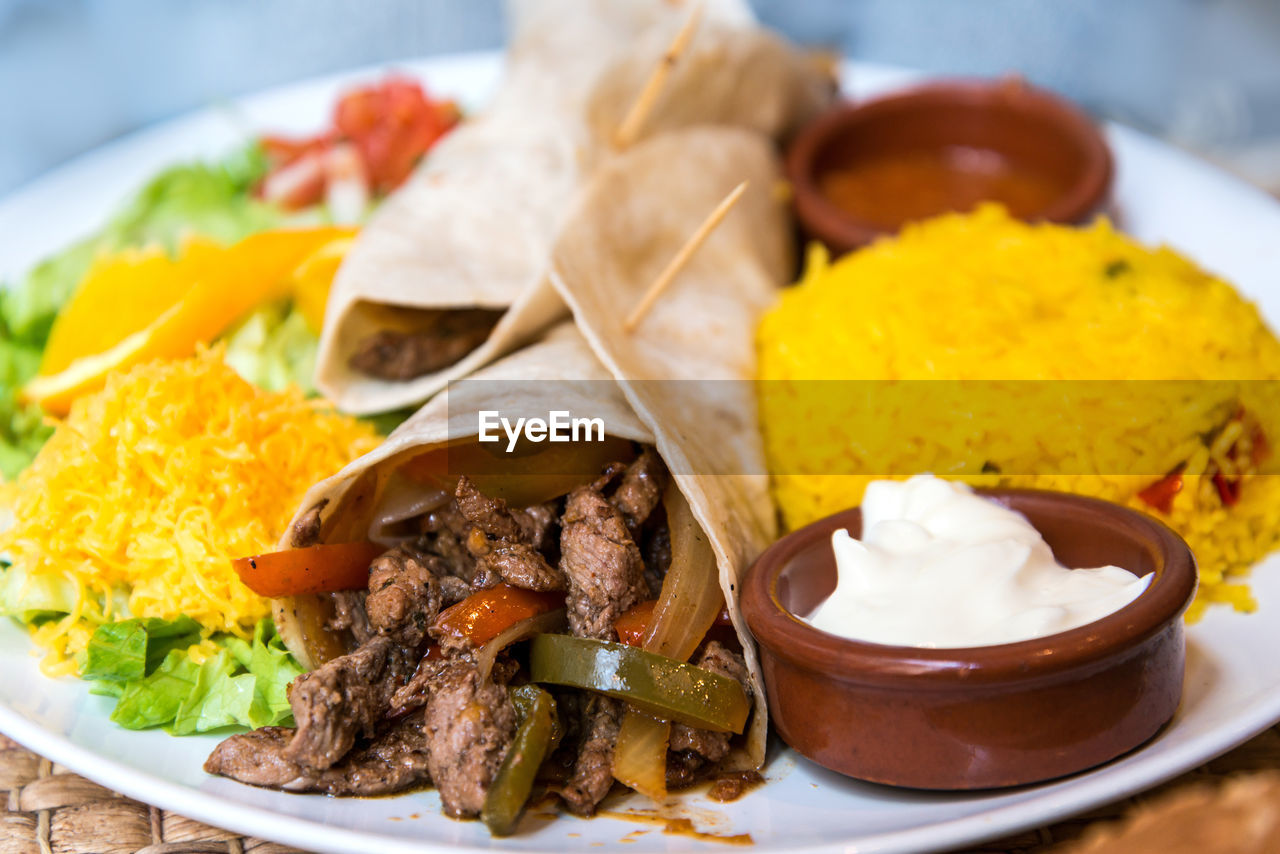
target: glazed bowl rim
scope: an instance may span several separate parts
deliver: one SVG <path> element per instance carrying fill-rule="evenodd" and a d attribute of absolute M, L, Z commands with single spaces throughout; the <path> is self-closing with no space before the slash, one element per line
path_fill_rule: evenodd
<path fill-rule="evenodd" d="M 818 187 L 815 164 L 819 154 L 851 126 L 877 116 L 943 99 L 965 108 L 983 110 L 999 105 L 1023 113 L 1039 114 L 1053 124 L 1082 150 L 1086 163 L 1066 190 L 1029 219 L 1065 223 L 1080 222 L 1104 206 L 1114 178 L 1114 157 L 1102 131 L 1079 107 L 1053 92 L 1007 76 L 994 78 L 958 77 L 927 81 L 859 101 L 841 100 L 798 131 L 785 154 L 785 170 L 792 187 L 797 212 L 807 231 L 835 247 L 859 246 L 896 232 L 859 218 L 832 203 Z"/>
<path fill-rule="evenodd" d="M 1138 541 L 1153 557 L 1155 577 L 1138 597 L 1115 612 L 1081 627 L 1036 639 L 984 646 L 929 648 L 890 645 L 847 639 L 814 628 L 781 604 L 777 589 L 780 573 L 804 550 L 829 544 L 831 533 L 860 517 L 860 507 L 837 512 L 787 534 L 767 549 L 749 568 L 743 583 L 741 608 L 755 640 L 772 655 L 840 681 L 920 689 L 950 689 L 978 684 L 1029 684 L 1037 680 L 1058 678 L 1104 663 L 1137 648 L 1183 615 L 1194 597 L 1197 581 L 1195 558 L 1184 540 L 1164 523 L 1139 511 L 1097 498 L 1056 491 L 1018 488 L 981 488 L 974 491 L 1015 509 L 1027 503 L 1074 505 L 1098 525 L 1105 524 Z"/>

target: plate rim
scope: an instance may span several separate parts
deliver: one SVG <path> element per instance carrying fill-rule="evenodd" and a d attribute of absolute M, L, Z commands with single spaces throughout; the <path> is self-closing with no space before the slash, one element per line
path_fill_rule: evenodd
<path fill-rule="evenodd" d="M 1258 693 L 1244 713 L 1235 715 L 1226 727 L 1214 727 L 1180 745 L 1123 770 L 1121 787 L 1108 776 L 1068 778 L 1068 789 L 1051 794 L 1047 804 L 1014 803 L 917 827 L 797 846 L 763 842 L 758 849 L 810 854 L 834 854 L 851 850 L 884 854 L 973 844 L 1042 826 L 1156 786 L 1238 746 L 1280 720 L 1280 687 Z M 363 851 L 374 841 L 385 851 L 431 854 L 460 850 L 459 846 L 328 825 L 319 820 L 280 813 L 182 784 L 98 753 L 46 728 L 0 699 L 0 730 L 21 745 L 118 793 L 217 827 L 318 851 Z M 46 193 L 69 175 L 95 168 L 95 164 L 206 118 L 218 105 L 193 110 L 133 131 L 80 154 L 0 196 L 0 213 Z M 504 53 L 499 50 L 477 50 L 375 63 L 308 77 L 239 95 L 226 101 L 232 105 L 288 97 L 306 87 L 342 84 L 400 68 L 416 75 L 430 75 L 437 67 L 473 65 L 500 69 Z M 1237 192 L 1248 191 L 1280 208 L 1280 203 L 1242 179 L 1184 151 L 1127 126 L 1108 121 L 1105 129 L 1110 139 L 1154 147 L 1196 168 L 1210 170 Z M 846 94 L 863 89 L 870 78 L 872 88 L 896 85 L 926 76 L 920 71 L 845 59 L 840 64 Z M 521 848 L 531 854 L 553 854 L 562 848 Z M 798 764 L 809 761 L 787 748 Z"/>

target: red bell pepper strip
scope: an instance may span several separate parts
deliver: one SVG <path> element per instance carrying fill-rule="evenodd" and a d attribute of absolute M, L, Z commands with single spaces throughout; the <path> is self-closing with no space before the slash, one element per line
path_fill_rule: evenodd
<path fill-rule="evenodd" d="M 1183 473 L 1184 465 L 1179 467 L 1151 485 L 1138 492 L 1138 497 L 1150 506 L 1162 513 L 1167 514 L 1171 513 L 1173 501 L 1176 496 L 1183 488 Z"/>
<path fill-rule="evenodd" d="M 364 588 L 368 584 L 369 564 L 386 549 L 369 541 L 352 543 L 323 545 L 280 551 L 232 560 L 233 568 L 244 584 L 259 595 L 272 598 Z"/>
<path fill-rule="evenodd" d="M 435 630 L 460 638 L 466 638 L 475 646 L 481 646 L 514 624 L 564 606 L 564 593 L 530 591 L 500 583 L 494 587 L 479 591 L 441 612 L 434 624 Z"/>
<path fill-rule="evenodd" d="M 1213 475 L 1212 481 L 1224 506 L 1231 507 L 1238 503 L 1240 496 L 1241 478 L 1237 477 L 1228 477 L 1219 471 Z"/>
<path fill-rule="evenodd" d="M 657 604 L 657 600 L 647 600 L 639 603 L 620 616 L 616 622 L 614 627 L 620 642 L 629 646 L 642 647 Z M 733 625 L 726 606 L 720 610 L 713 625 L 722 627 Z"/>

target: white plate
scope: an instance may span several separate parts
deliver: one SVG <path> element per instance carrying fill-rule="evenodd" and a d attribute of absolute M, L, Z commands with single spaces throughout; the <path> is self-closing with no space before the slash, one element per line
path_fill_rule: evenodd
<path fill-rule="evenodd" d="M 946 849 L 1045 824 L 1159 783 L 1235 746 L 1280 718 L 1280 576 L 1280 558 L 1256 567 L 1254 586 L 1262 613 L 1245 617 L 1218 608 L 1189 630 L 1188 676 L 1182 706 L 1174 721 L 1152 744 L 1101 769 L 1048 785 L 978 795 L 944 795 L 903 791 L 850 781 L 812 765 L 787 750 L 778 751 L 767 768 L 769 783 L 730 805 L 717 805 L 700 794 L 688 794 L 670 814 L 688 816 L 700 830 L 722 836 L 749 833 L 759 851 L 898 852 Z M 0 626 L 0 730 L 47 757 L 128 796 L 222 827 L 319 851 L 435 852 L 459 848 L 560 852 L 624 846 L 633 853 L 723 845 L 664 833 L 661 819 L 636 798 L 607 803 L 608 810 L 636 815 L 583 821 L 535 809 L 514 838 L 492 841 L 481 825 L 444 819 L 432 791 L 373 800 L 345 800 L 262 791 L 203 774 L 200 764 L 218 739 L 125 731 L 108 722 L 109 700 L 88 695 L 82 682 L 42 678 L 26 635 L 9 621 Z M 124 195 L 163 165 L 178 159 L 216 155 L 252 128 L 304 132 L 321 127 L 340 88 L 379 73 L 368 70 L 275 90 L 136 134 L 71 163 L 0 202 L 0 277 L 12 276 L 99 222 Z M 1280 317 L 1280 206 L 1258 191 L 1182 153 L 1123 128 L 1109 129 L 1118 160 L 1117 206 L 1127 230 L 1146 242 L 1168 242 L 1236 283 L 1274 321 Z M 482 103 L 500 74 L 497 55 L 468 55 L 399 66 L 467 104 Z M 856 95 L 901 82 L 903 73 L 856 65 L 845 70 Z"/>

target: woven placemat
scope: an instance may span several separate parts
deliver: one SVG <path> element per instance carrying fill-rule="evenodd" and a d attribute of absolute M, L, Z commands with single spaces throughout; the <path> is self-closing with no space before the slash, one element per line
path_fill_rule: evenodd
<path fill-rule="evenodd" d="M 0 791 L 6 792 L 7 809 L 0 813 L 0 854 L 299 854 L 297 849 L 220 830 L 124 797 L 68 771 L 0 736 Z M 1185 850 L 1208 854 L 1277 850 L 1266 845 L 1280 833 L 1280 730 L 1277 726 L 1235 750 L 1159 788 L 1061 823 L 966 850 L 975 854 L 1129 854 L 1147 850 L 1134 840 L 1155 839 L 1153 828 L 1169 832 L 1175 816 L 1181 824 L 1207 829 L 1198 816 L 1230 807 L 1227 820 L 1234 827 L 1250 826 L 1263 847 L 1215 847 L 1206 834 Z M 1151 851 L 1172 851 L 1163 840 Z"/>

